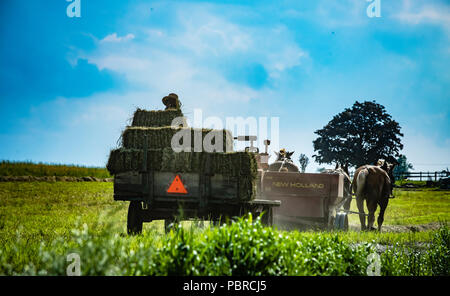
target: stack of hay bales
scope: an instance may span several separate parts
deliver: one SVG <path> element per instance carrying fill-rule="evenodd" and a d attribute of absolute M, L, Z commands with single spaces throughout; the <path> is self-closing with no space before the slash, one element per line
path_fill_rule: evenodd
<path fill-rule="evenodd" d="M 141 171 L 144 167 L 144 161 L 146 152 L 146 170 L 180 173 L 198 173 L 219 174 L 239 180 L 239 197 L 243 200 L 250 200 L 254 198 L 256 190 L 257 162 L 254 154 L 246 152 L 174 152 L 171 147 L 171 141 L 174 134 L 182 130 L 191 132 L 191 151 L 194 151 L 194 134 L 201 135 L 202 141 L 208 133 L 213 132 L 217 137 L 223 138 L 223 151 L 232 151 L 233 138 L 230 131 L 224 130 L 196 129 L 187 127 L 184 120 L 184 127 L 171 127 L 173 119 L 184 116 L 180 109 L 171 109 L 152 111 L 137 109 L 133 116 L 132 126 L 127 126 L 122 135 L 122 147 L 112 150 L 107 164 L 107 168 L 111 175 L 132 171 Z M 143 152 L 146 146 L 148 151 Z"/>

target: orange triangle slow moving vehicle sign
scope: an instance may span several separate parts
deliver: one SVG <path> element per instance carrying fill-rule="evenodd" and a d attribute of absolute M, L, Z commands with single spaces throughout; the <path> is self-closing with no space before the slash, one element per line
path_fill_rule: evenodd
<path fill-rule="evenodd" d="M 186 194 L 188 193 L 179 176 L 180 175 L 176 175 L 172 183 L 167 190 L 167 193 L 171 193 Z"/>

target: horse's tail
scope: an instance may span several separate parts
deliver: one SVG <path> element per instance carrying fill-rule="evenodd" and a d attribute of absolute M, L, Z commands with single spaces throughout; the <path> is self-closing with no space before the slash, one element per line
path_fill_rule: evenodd
<path fill-rule="evenodd" d="M 363 192 L 368 174 L 369 174 L 369 172 L 366 168 L 359 171 L 359 173 L 355 177 L 352 183 L 353 190 L 355 193 L 357 197 L 361 196 Z"/>

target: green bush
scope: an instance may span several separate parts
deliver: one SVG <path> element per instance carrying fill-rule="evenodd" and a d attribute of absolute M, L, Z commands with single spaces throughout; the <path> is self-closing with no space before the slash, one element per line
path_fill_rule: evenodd
<path fill-rule="evenodd" d="M 259 216 L 256 220 L 250 216 L 246 218 L 238 218 L 236 222 L 220 226 L 203 229 L 192 227 L 187 229 L 179 224 L 175 225 L 168 234 L 161 236 L 152 231 L 147 231 L 138 236 L 127 236 L 111 226 L 103 226 L 103 231 L 90 231 L 85 223 L 80 229 L 73 230 L 69 239 L 59 238 L 48 244 L 28 244 L 18 236 L 16 241 L 0 247 L 0 274 L 7 275 L 21 274 L 32 275 L 65 275 L 68 264 L 66 255 L 77 252 L 81 259 L 81 275 L 214 275 L 237 276 L 248 275 L 253 276 L 270 275 L 330 275 L 335 276 L 358 275 L 367 275 L 368 255 L 375 251 L 371 244 L 352 245 L 344 242 L 339 238 L 339 233 L 320 232 L 314 233 L 286 232 L 262 225 Z M 449 275 L 449 230 L 445 225 L 436 233 L 433 243 L 426 252 L 418 249 L 395 246 L 381 254 L 381 275 Z"/>

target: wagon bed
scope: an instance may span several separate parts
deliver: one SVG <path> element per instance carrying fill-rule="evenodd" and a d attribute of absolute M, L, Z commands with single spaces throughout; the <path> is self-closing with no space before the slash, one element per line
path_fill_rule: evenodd
<path fill-rule="evenodd" d="M 114 200 L 130 201 L 127 226 L 128 233 L 138 233 L 142 231 L 142 223 L 157 220 L 164 220 L 167 227 L 172 221 L 193 219 L 208 220 L 218 223 L 224 222 L 228 218 L 238 217 L 250 213 L 257 215 L 265 213 L 262 217 L 262 222 L 271 226 L 273 222 L 273 208 L 282 205 L 279 200 L 257 198 L 252 200 L 245 196 L 240 196 L 239 184 L 241 180 L 239 178 L 217 174 L 212 175 L 203 173 L 182 173 L 151 171 L 143 171 L 139 172 L 128 172 L 115 175 L 114 183 Z"/>

